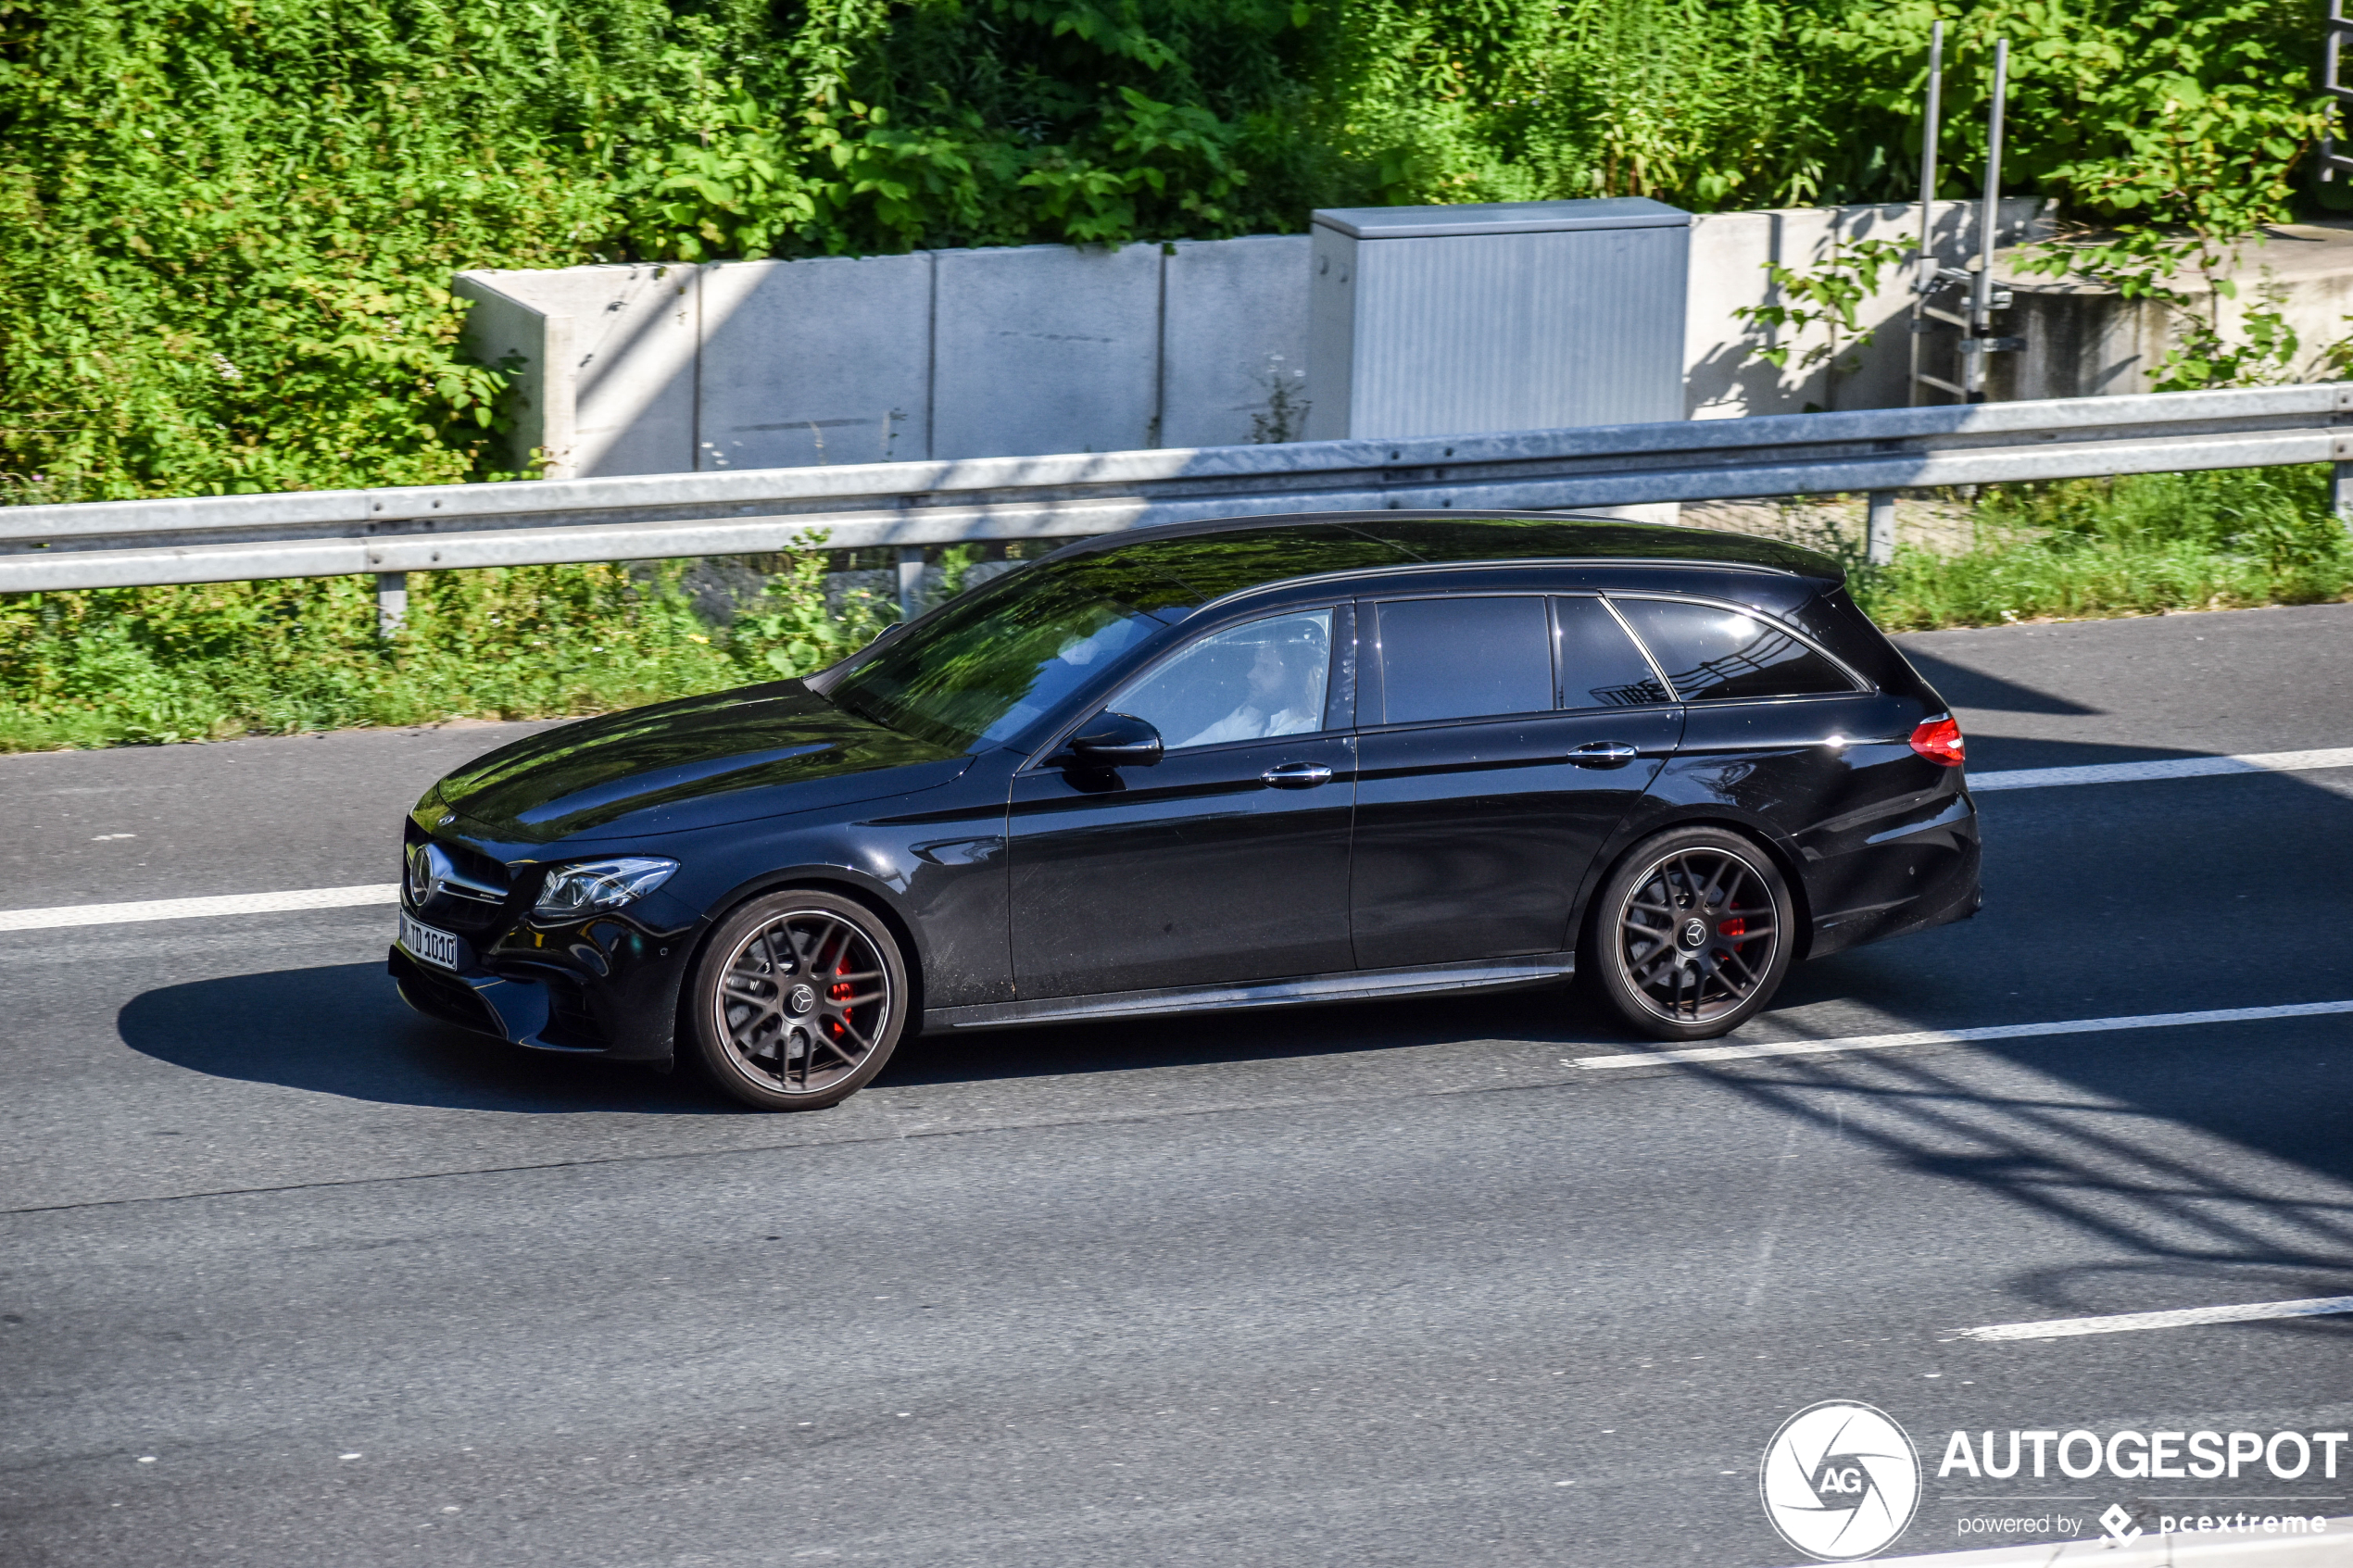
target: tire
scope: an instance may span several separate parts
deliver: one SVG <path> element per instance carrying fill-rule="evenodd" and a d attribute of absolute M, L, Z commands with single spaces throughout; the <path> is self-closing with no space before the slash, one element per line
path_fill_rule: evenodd
<path fill-rule="evenodd" d="M 852 899 L 812 890 L 768 895 L 745 904 L 719 924 L 688 982 L 688 1017 L 695 1060 L 712 1084 L 744 1104 L 771 1110 L 814 1110 L 837 1104 L 871 1082 L 887 1063 L 904 1031 L 912 997 L 904 958 L 892 934 L 873 912 Z"/>
<path fill-rule="evenodd" d="M 1740 1026 L 1767 1006 L 1786 974 L 1793 949 L 1793 904 L 1780 869 L 1760 846 L 1742 834 L 1708 826 L 1663 832 L 1633 847 L 1603 886 L 1587 926 L 1583 960 L 1596 990 L 1630 1027 L 1655 1039 L 1687 1041 L 1717 1037 Z"/>

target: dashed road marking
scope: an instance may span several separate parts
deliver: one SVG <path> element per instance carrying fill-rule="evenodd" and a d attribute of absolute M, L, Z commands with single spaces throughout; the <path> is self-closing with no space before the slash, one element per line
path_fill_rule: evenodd
<path fill-rule="evenodd" d="M 398 902 L 399 883 L 251 894 L 62 906 L 0 911 L 0 932 L 389 904 Z"/>
<path fill-rule="evenodd" d="M 1979 792 L 2221 775 L 2289 771 L 2353 767 L 2353 746 L 2271 753 L 2177 758 L 2137 762 L 1972 772 L 1968 781 L 1971 792 Z"/>
<path fill-rule="evenodd" d="M 1995 1324 L 1960 1330 L 1953 1338 L 1984 1341 L 2030 1340 L 2107 1333 L 2353 1313 L 2353 1296 L 2221 1306 Z"/>

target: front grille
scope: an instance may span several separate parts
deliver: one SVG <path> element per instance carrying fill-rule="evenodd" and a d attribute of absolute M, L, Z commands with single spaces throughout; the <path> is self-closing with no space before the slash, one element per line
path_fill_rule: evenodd
<path fill-rule="evenodd" d="M 510 887 L 510 878 L 505 865 L 467 847 L 443 839 L 435 839 L 441 847 L 451 859 L 457 870 L 471 879 L 503 889 Z"/>
<path fill-rule="evenodd" d="M 506 928 L 519 913 L 517 892 L 504 865 L 465 846 L 425 834 L 412 821 L 405 836 L 401 900 L 418 918 L 443 928 L 472 935 Z M 421 846 L 430 843 L 447 858 L 450 870 L 471 883 L 499 891 L 501 897 L 496 901 L 477 895 L 472 889 L 447 884 L 421 903 L 416 897 L 410 880 L 410 859 Z"/>

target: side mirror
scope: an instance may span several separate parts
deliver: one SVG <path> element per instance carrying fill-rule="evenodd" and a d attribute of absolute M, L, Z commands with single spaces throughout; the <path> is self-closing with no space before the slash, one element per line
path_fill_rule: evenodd
<path fill-rule="evenodd" d="M 1162 758 L 1164 744 L 1158 731 L 1150 722 L 1129 715 L 1105 711 L 1087 722 L 1068 742 L 1063 756 L 1068 765 L 1087 769 L 1114 769 L 1124 767 L 1147 767 L 1156 764 Z"/>

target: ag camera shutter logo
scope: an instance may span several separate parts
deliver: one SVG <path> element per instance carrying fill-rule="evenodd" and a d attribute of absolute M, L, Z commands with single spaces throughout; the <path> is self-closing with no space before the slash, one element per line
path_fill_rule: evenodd
<path fill-rule="evenodd" d="M 1896 1539 L 1909 1526 L 1919 1499 L 1921 1473 L 1917 1451 L 1898 1424 L 1873 1407 L 1847 1401 L 1824 1401 L 1798 1412 L 1780 1425 L 1766 1450 L 1760 1469 L 1760 1496 L 1769 1522 L 1790 1546 L 1818 1561 L 1845 1562 L 1871 1556 Z"/>

